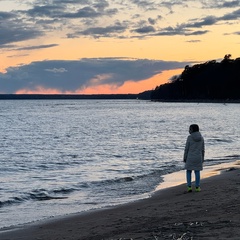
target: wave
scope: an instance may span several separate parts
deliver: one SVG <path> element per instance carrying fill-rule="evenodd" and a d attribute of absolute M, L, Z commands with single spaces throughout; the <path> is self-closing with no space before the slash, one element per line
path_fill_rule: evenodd
<path fill-rule="evenodd" d="M 8 199 L 0 201 L 0 209 L 7 206 L 18 205 L 24 203 L 28 201 L 43 201 L 60 200 L 69 198 L 71 194 L 76 193 L 76 194 L 87 191 L 90 195 L 95 195 L 99 194 L 101 195 L 105 193 L 113 197 L 131 196 L 136 195 L 149 193 L 155 189 L 163 180 L 163 175 L 164 175 L 179 171 L 183 169 L 183 165 L 178 161 L 173 161 L 173 162 L 160 166 L 155 169 L 151 169 L 143 173 L 139 172 L 138 174 L 134 173 L 131 176 L 131 173 L 125 173 L 120 177 L 109 179 L 95 181 L 83 182 L 76 183 L 70 186 L 66 187 L 62 187 L 51 189 L 46 189 L 42 188 L 33 190 L 29 192 L 21 194 L 20 196 L 14 196 Z M 206 165 L 214 165 L 228 161 L 232 161 L 240 159 L 240 155 L 227 155 L 222 158 L 210 159 L 205 159 Z"/>
<path fill-rule="evenodd" d="M 52 196 L 47 193 L 48 192 L 44 192 L 38 191 L 40 192 L 31 193 L 30 192 L 29 197 L 28 199 L 40 201 L 43 201 L 57 199 L 65 199 L 68 197 L 58 196 Z"/>
<path fill-rule="evenodd" d="M 61 189 L 56 189 L 49 191 L 48 191 L 44 189 L 40 189 L 34 190 L 28 193 L 23 194 L 20 196 L 11 197 L 10 199 L 6 200 L 0 201 L 0 208 L 7 206 L 16 205 L 29 201 L 33 200 L 34 201 L 44 201 L 65 199 L 69 197 L 66 195 L 76 190 L 72 188 L 59 188 Z"/>
<path fill-rule="evenodd" d="M 236 155 L 229 155 L 225 156 L 229 159 L 238 160 L 240 159 L 240 155 L 234 154 Z"/>
<path fill-rule="evenodd" d="M 20 199 L 16 197 L 17 198 L 10 199 L 12 200 L 0 201 L 0 208 L 4 207 L 5 206 L 13 205 L 18 204 L 22 202 L 21 199 Z"/>
<path fill-rule="evenodd" d="M 149 170 L 149 172 L 137 175 L 133 175 L 120 177 L 112 179 L 108 179 L 99 181 L 85 182 L 78 183 L 68 187 L 62 187 L 55 189 L 48 190 L 43 188 L 33 190 L 29 192 L 22 194 L 19 196 L 14 196 L 6 200 L 0 201 L 0 209 L 6 206 L 17 205 L 30 201 L 45 201 L 67 199 L 72 193 L 77 192 L 86 191 L 87 188 L 91 192 L 99 192 L 103 193 L 105 191 L 111 195 L 119 195 L 120 193 L 119 189 L 121 189 L 121 195 L 133 195 L 137 194 L 146 193 L 154 189 L 159 183 L 163 181 L 162 176 L 169 173 L 179 170 L 177 164 L 170 164 L 155 170 Z"/>
<path fill-rule="evenodd" d="M 231 143 L 234 141 L 232 139 L 228 139 L 214 138 L 210 138 L 212 139 L 208 139 L 209 144 L 215 144 L 216 142 L 219 143 Z"/>
<path fill-rule="evenodd" d="M 223 163 L 236 161 L 240 159 L 240 155 L 234 154 L 236 155 L 227 155 L 222 157 L 218 157 L 209 159 L 205 159 L 205 164 L 211 166 L 211 165 L 215 165 Z"/>
<path fill-rule="evenodd" d="M 178 164 L 171 164 L 164 166 L 159 167 L 159 169 L 152 169 L 147 172 L 134 175 L 125 176 L 118 178 L 89 182 L 89 188 L 92 189 L 95 194 L 101 194 L 105 191 L 109 197 L 124 197 L 138 195 L 147 194 L 153 191 L 163 180 L 163 175 L 169 174 L 177 171 L 182 170 L 182 165 Z"/>

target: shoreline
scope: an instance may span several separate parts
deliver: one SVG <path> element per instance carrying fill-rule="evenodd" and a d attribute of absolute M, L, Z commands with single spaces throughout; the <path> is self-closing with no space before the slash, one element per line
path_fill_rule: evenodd
<path fill-rule="evenodd" d="M 207 239 L 225 239 L 223 237 L 235 239 L 240 235 L 239 205 L 240 205 L 239 195 L 240 189 L 240 161 L 230 163 L 217 165 L 208 167 L 203 171 L 202 182 L 202 191 L 199 193 L 185 193 L 186 187 L 185 183 L 180 183 L 174 186 L 162 186 L 165 182 L 168 184 L 175 181 L 175 178 L 168 182 L 166 174 L 164 183 L 160 184 L 161 188 L 156 190 L 151 197 L 120 205 L 101 209 L 78 213 L 24 225 L 0 230 L 0 238 L 3 240 L 30 240 L 66 239 L 80 240 L 95 239 L 136 239 L 176 239 L 184 235 L 189 239 L 194 236 L 207 237 Z M 191 230 L 202 229 L 197 233 Z M 214 171 L 210 168 L 216 167 Z M 201 231 L 208 228 L 208 231 Z M 225 171 L 229 169 L 232 171 Z"/>
<path fill-rule="evenodd" d="M 168 188 L 173 187 L 184 184 L 186 184 L 185 171 L 186 170 L 179 170 L 181 171 L 170 173 L 172 174 L 163 175 L 163 182 L 160 183 L 156 188 L 154 192 Z M 229 168 L 237 166 L 235 165 L 240 165 L 240 160 L 239 160 L 231 162 L 218 164 L 216 165 L 204 166 L 203 172 L 202 170 L 201 173 L 201 180 L 205 179 L 209 177 L 215 176 L 221 174 L 221 172 Z M 193 176 L 193 181 L 194 179 L 194 174 Z"/>

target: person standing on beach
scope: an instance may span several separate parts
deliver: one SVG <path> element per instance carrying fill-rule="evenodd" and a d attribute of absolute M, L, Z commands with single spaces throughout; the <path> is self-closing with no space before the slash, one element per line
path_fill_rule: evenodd
<path fill-rule="evenodd" d="M 198 193 L 201 189 L 200 188 L 200 172 L 203 168 L 205 149 L 204 139 L 199 131 L 199 127 L 197 124 L 193 124 L 189 126 L 189 131 L 190 135 L 187 138 L 187 139 L 184 152 L 184 156 L 183 160 L 185 163 L 186 174 L 187 182 L 187 190 L 188 192 L 192 192 L 192 171 L 196 172 L 195 173 L 195 189 Z"/>

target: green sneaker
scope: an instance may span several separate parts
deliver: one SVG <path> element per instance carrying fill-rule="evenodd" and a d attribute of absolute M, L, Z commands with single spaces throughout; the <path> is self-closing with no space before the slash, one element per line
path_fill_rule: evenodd
<path fill-rule="evenodd" d="M 192 187 L 190 186 L 187 187 L 187 192 L 192 192 Z"/>
<path fill-rule="evenodd" d="M 196 187 L 195 190 L 196 192 L 200 192 L 201 191 L 200 187 Z"/>

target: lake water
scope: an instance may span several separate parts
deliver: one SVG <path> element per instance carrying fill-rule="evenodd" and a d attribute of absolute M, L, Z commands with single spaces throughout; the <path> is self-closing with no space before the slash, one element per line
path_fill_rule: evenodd
<path fill-rule="evenodd" d="M 16 225 L 67 214 L 85 211 L 131 201 L 149 196 L 163 180 L 163 175 L 172 173 L 183 169 L 182 157 L 189 126 L 192 122 L 199 124 L 201 132 L 205 139 L 206 149 L 206 166 L 238 160 L 240 156 L 239 150 L 240 142 L 240 109 L 239 104 L 195 103 L 167 103 L 133 100 L 1 100 L 0 105 L 0 216 L 0 228 Z"/>

